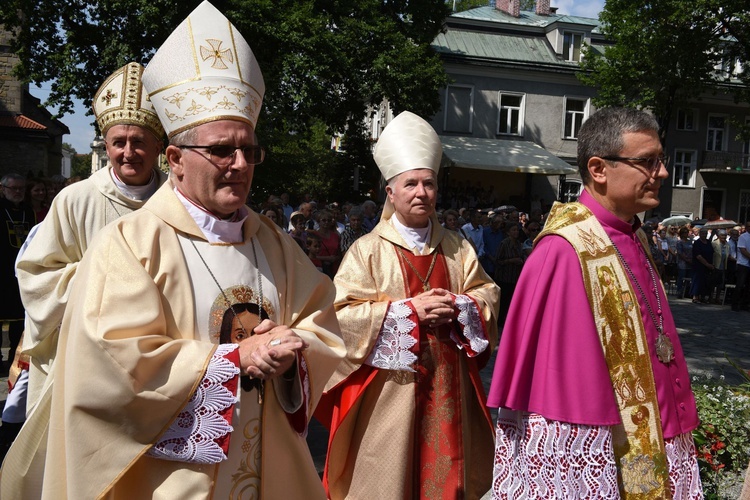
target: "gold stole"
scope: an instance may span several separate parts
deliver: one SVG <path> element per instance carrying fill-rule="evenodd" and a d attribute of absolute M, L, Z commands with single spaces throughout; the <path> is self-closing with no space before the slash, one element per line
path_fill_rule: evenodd
<path fill-rule="evenodd" d="M 645 329 L 633 287 L 608 235 L 589 209 L 580 203 L 554 204 L 545 228 L 539 237 L 554 234 L 565 238 L 576 250 L 581 266 L 586 291 L 608 367 L 622 423 L 612 426 L 613 443 L 620 491 L 623 499 L 672 498 L 659 409 Z M 639 234 L 642 246 L 645 239 Z"/>

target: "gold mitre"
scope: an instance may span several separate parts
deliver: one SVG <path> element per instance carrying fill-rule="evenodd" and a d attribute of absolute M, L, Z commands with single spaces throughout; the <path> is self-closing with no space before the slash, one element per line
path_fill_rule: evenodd
<path fill-rule="evenodd" d="M 208 1 L 204 1 L 177 27 L 159 49 L 144 71 L 143 80 L 153 104 L 169 137 L 186 130 L 208 122 L 219 120 L 234 120 L 248 123 L 255 128 L 262 103 L 265 87 L 262 75 L 256 59 L 249 45 L 229 20 Z"/>
<path fill-rule="evenodd" d="M 154 134 L 160 141 L 163 137 L 165 132 L 142 84 L 141 77 L 144 70 L 140 64 L 131 62 L 111 74 L 95 94 L 92 107 L 100 130 L 103 136 L 111 126 L 118 125 L 137 125 L 145 128 Z"/>
<path fill-rule="evenodd" d="M 440 166 L 442 155 L 442 147 L 437 134 L 429 123 L 414 113 L 404 111 L 391 121 L 380 135 L 373 154 L 375 161 L 383 176 L 387 181 L 399 174 L 410 170 L 421 169 L 429 169 L 437 173 Z"/>

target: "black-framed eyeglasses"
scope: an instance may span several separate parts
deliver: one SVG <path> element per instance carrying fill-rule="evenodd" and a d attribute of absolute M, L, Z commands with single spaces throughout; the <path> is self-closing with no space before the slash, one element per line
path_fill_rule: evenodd
<path fill-rule="evenodd" d="M 633 157 L 611 156 L 604 156 L 600 158 L 611 161 L 626 162 L 632 162 L 647 168 L 651 176 L 655 175 L 658 171 L 662 163 L 666 169 L 669 165 L 669 157 L 664 155 L 658 155 L 660 156 L 644 157 Z"/>
<path fill-rule="evenodd" d="M 179 148 L 192 150 L 203 149 L 207 150 L 209 155 L 207 159 L 217 166 L 222 168 L 227 167 L 235 161 L 235 155 L 237 150 L 241 150 L 245 160 L 248 165 L 257 165 L 262 163 L 265 158 L 265 149 L 261 146 L 243 146 L 237 147 L 229 145 L 211 145 L 207 146 L 195 145 L 180 145 Z"/>

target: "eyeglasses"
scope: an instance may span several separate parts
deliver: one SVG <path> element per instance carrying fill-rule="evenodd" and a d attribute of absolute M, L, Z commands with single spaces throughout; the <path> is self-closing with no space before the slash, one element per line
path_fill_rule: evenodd
<path fill-rule="evenodd" d="M 191 145 L 179 145 L 179 149 L 188 149 L 192 150 L 201 149 L 207 149 L 209 156 L 207 159 L 217 166 L 222 168 L 231 165 L 235 160 L 235 155 L 237 150 L 241 150 L 245 160 L 248 165 L 257 165 L 262 163 L 265 158 L 265 149 L 260 146 L 243 146 L 237 147 L 229 145 L 213 145 L 209 146 Z"/>
<path fill-rule="evenodd" d="M 9 186 L 3 185 L 4 188 L 9 190 L 16 191 L 23 191 L 25 190 L 25 186 Z"/>
<path fill-rule="evenodd" d="M 646 167 L 652 177 L 654 175 L 658 172 L 661 163 L 666 168 L 668 168 L 670 158 L 664 155 L 659 156 L 645 157 L 632 157 L 610 156 L 604 156 L 600 158 L 611 161 L 626 162 L 632 162 Z"/>

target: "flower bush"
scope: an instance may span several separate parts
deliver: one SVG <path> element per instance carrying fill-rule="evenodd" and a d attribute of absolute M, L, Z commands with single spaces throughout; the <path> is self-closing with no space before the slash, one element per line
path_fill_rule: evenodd
<path fill-rule="evenodd" d="M 742 476 L 750 460 L 750 375 L 743 370 L 739 370 L 745 380 L 742 384 L 732 386 L 726 383 L 723 375 L 718 379 L 707 377 L 693 377 L 693 387 L 700 419 L 700 425 L 693 433 L 696 445 L 702 482 L 706 498 L 726 498 L 726 494 L 722 494 L 728 479 L 735 479 Z M 735 363 L 730 360 L 733 365 L 738 368 Z"/>

